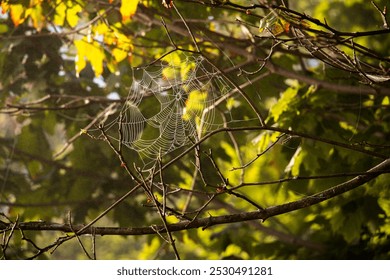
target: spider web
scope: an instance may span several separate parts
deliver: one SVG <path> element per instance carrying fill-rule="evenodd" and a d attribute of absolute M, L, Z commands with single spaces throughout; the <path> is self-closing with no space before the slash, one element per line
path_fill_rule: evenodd
<path fill-rule="evenodd" d="M 203 57 L 176 51 L 166 56 L 149 66 L 135 70 L 133 83 L 120 114 L 113 124 L 117 127 L 120 134 L 117 138 L 124 145 L 135 151 L 140 155 L 147 167 L 157 159 L 175 150 L 196 142 L 206 133 L 222 127 L 225 118 L 220 115 L 227 112 L 226 107 L 224 111 L 216 105 L 227 99 L 228 94 L 232 89 L 228 82 L 220 75 L 219 71 L 213 68 Z"/>

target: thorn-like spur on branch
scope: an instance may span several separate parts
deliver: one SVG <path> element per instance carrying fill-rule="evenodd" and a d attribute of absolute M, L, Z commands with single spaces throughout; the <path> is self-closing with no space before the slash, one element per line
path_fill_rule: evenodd
<path fill-rule="evenodd" d="M 279 205 L 269 207 L 262 210 L 214 217 L 200 218 L 190 221 L 185 221 L 167 225 L 170 232 L 186 230 L 193 228 L 205 228 L 215 225 L 242 222 L 252 220 L 260 220 L 264 221 L 271 217 L 287 213 L 314 205 L 340 195 L 356 188 L 372 180 L 381 174 L 390 173 L 390 157 L 369 170 L 364 174 L 355 177 L 347 181 L 315 194 L 298 200 Z M 0 225 L 0 231 L 4 232 L 13 229 L 40 231 L 44 230 L 49 231 L 76 232 L 80 234 L 111 235 L 141 235 L 163 233 L 167 230 L 166 226 L 162 225 L 150 227 L 129 228 L 119 227 L 90 227 L 86 228 L 82 225 L 75 225 L 40 222 L 20 222 L 13 224 L 10 222 L 2 222 Z"/>

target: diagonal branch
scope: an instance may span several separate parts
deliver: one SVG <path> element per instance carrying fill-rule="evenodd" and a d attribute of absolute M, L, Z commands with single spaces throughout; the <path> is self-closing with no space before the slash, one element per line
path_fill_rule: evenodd
<path fill-rule="evenodd" d="M 352 190 L 372 180 L 381 174 L 390 172 L 390 157 L 369 170 L 364 174 L 355 177 L 347 181 L 315 194 L 302 199 L 271 207 L 261 210 L 228 215 L 204 218 L 199 218 L 192 221 L 185 221 L 174 224 L 169 224 L 168 229 L 170 232 L 186 230 L 194 228 L 201 228 L 205 229 L 211 226 L 222 224 L 235 223 L 253 220 L 259 220 L 264 221 L 269 218 L 275 216 L 291 212 L 318 204 Z M 61 224 L 42 222 L 20 222 L 13 224 L 9 222 L 2 222 L 0 225 L 0 231 L 4 232 L 16 228 L 21 230 L 44 231 L 49 231 L 76 232 L 80 234 L 111 235 L 145 235 L 150 234 L 163 233 L 167 231 L 166 225 L 162 225 L 151 227 L 128 228 L 120 227 L 90 227 L 86 228 L 82 225 L 77 225 Z"/>

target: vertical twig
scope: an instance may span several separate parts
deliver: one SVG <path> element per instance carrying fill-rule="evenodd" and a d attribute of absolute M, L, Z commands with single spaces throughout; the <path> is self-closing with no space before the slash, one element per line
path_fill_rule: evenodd
<path fill-rule="evenodd" d="M 93 226 L 92 231 L 92 236 L 91 234 L 92 242 L 92 246 L 93 260 L 97 260 L 96 247 L 96 236 L 95 229 Z"/>
<path fill-rule="evenodd" d="M 9 245 L 9 243 L 14 233 L 17 226 L 19 220 L 19 216 L 17 216 L 15 222 L 12 222 L 7 218 L 12 225 L 11 230 L 10 228 L 10 232 L 8 236 L 9 237 L 6 237 L 6 233 L 4 232 L 3 240 L 2 244 L 3 254 L 3 258 L 6 259 L 6 251 Z M 4 217 L 6 216 L 4 215 L 3 215 Z"/>
<path fill-rule="evenodd" d="M 159 168 L 158 170 L 161 184 L 162 188 L 162 213 L 165 218 L 166 216 L 166 210 L 167 192 L 167 187 L 165 183 L 164 184 L 164 180 L 162 172 L 162 168 L 161 159 L 160 155 L 159 155 L 157 163 L 158 163 Z"/>
<path fill-rule="evenodd" d="M 383 10 L 383 11 L 380 9 L 374 1 L 371 1 L 372 4 L 378 12 L 379 12 L 383 22 L 383 26 L 385 29 L 389 29 L 389 25 L 387 21 L 386 14 L 387 16 L 387 10 L 386 5 Z"/>
<path fill-rule="evenodd" d="M 71 211 L 69 211 L 68 214 L 68 223 L 71 230 L 77 239 L 78 242 L 85 254 L 88 258 L 92 260 L 92 258 L 87 251 L 80 238 L 78 233 L 73 229 L 73 225 L 71 217 Z"/>
<path fill-rule="evenodd" d="M 177 260 L 180 260 L 180 256 L 177 249 L 175 244 L 175 240 L 172 235 L 171 231 L 169 230 L 169 226 L 167 220 L 166 222 L 166 217 L 164 214 L 164 209 L 163 211 L 161 205 L 157 200 L 156 197 L 151 192 L 150 197 L 151 200 L 155 206 L 160 217 L 168 237 L 168 242 L 171 246 L 173 250 Z M 153 183 L 153 179 L 154 175 L 153 174 L 150 176 L 151 180 L 150 184 L 152 187 Z M 160 233 L 156 228 L 156 233 L 159 234 L 165 241 L 166 239 L 161 235 L 160 234 Z"/>

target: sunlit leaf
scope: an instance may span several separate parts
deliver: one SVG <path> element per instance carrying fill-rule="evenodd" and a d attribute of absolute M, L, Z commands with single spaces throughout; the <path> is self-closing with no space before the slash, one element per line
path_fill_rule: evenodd
<path fill-rule="evenodd" d="M 163 57 L 162 60 L 163 61 L 167 62 L 169 66 L 178 67 L 181 65 L 182 61 L 178 53 L 177 52 L 173 52 Z"/>
<path fill-rule="evenodd" d="M 124 21 L 128 21 L 136 12 L 139 0 L 130 0 L 132 1 L 126 0 L 122 0 L 121 2 L 120 11 L 122 15 L 122 20 Z"/>
<path fill-rule="evenodd" d="M 70 27 L 75 27 L 78 23 L 80 18 L 78 14 L 82 11 L 82 7 L 79 5 L 71 1 L 67 1 L 71 3 L 72 6 L 67 8 L 66 15 L 66 19 Z"/>
<path fill-rule="evenodd" d="M 378 201 L 379 206 L 383 209 L 384 212 L 385 210 L 386 215 L 389 216 L 390 216 L 390 199 L 386 198 L 379 198 Z"/>
<path fill-rule="evenodd" d="M 291 106 L 296 100 L 298 89 L 297 87 L 289 87 L 282 95 L 281 97 L 276 104 L 273 105 L 270 111 L 270 116 L 272 116 L 275 122 L 277 122 L 283 113 L 288 110 Z"/>
<path fill-rule="evenodd" d="M 66 21 L 70 27 L 75 27 L 80 19 L 79 14 L 82 10 L 82 7 L 78 4 L 72 1 L 64 1 L 58 0 L 56 4 L 57 5 L 55 17 L 54 15 L 54 23 L 61 26 L 64 25 L 65 19 Z"/>
<path fill-rule="evenodd" d="M 341 128 L 345 130 L 350 131 L 353 133 L 357 133 L 356 127 L 355 127 L 344 121 L 340 121 L 339 124 Z"/>
<path fill-rule="evenodd" d="M 54 24 L 61 26 L 63 25 L 66 17 L 66 13 L 67 7 L 65 3 L 65 1 L 59 1 L 55 4 L 57 4 L 56 13 L 53 20 Z"/>
<path fill-rule="evenodd" d="M 112 51 L 112 54 L 116 61 L 119 61 L 117 62 L 124 60 L 127 56 L 128 58 L 128 51 L 122 50 L 124 49 L 116 48 Z"/>
<path fill-rule="evenodd" d="M 156 237 L 153 237 L 152 241 L 144 244 L 144 246 L 141 252 L 138 256 L 138 259 L 143 260 L 151 259 L 155 254 L 156 250 L 161 246 L 161 242 L 159 236 L 154 236 Z"/>
<path fill-rule="evenodd" d="M 180 65 L 180 72 L 181 80 L 186 80 L 188 77 L 190 73 L 196 66 L 195 62 L 193 61 L 183 61 Z"/>
<path fill-rule="evenodd" d="M 163 79 L 168 80 L 174 80 L 178 78 L 179 73 L 180 73 L 178 69 L 170 66 L 166 67 L 165 67 L 162 72 Z"/>
<path fill-rule="evenodd" d="M 206 100 L 207 98 L 207 92 L 202 92 L 198 90 L 194 90 L 190 92 L 187 100 L 186 103 L 185 111 L 182 117 L 183 119 L 188 121 L 198 115 L 204 109 Z"/>
<path fill-rule="evenodd" d="M 240 247 L 234 244 L 231 244 L 227 246 L 225 251 L 221 254 L 222 259 L 225 258 L 238 257 L 244 259 L 248 259 L 250 258 L 248 254 Z"/>
<path fill-rule="evenodd" d="M 3 1 L 2 1 L 0 5 L 1 9 L 1 13 L 3 14 L 6 14 L 9 10 L 9 4 Z"/>
<path fill-rule="evenodd" d="M 85 39 L 75 40 L 74 43 L 77 49 L 77 54 L 75 64 L 76 62 L 76 73 L 78 74 L 84 69 L 86 65 L 86 61 L 90 62 L 96 76 L 100 76 L 103 72 L 103 62 L 105 58 L 104 52 L 102 48 L 98 43 L 94 41 L 90 43 Z"/>
<path fill-rule="evenodd" d="M 33 22 L 33 26 L 39 31 L 41 30 L 44 24 L 45 18 L 43 14 L 42 13 L 42 6 L 40 5 L 35 5 L 35 6 L 29 9 L 28 10 L 30 16 Z"/>
<path fill-rule="evenodd" d="M 75 68 L 77 76 L 78 76 L 81 71 L 86 67 L 87 63 L 84 55 L 77 54 L 75 57 Z"/>
<path fill-rule="evenodd" d="M 226 104 L 226 108 L 230 111 L 234 108 L 238 108 L 240 105 L 242 103 L 234 98 L 228 98 Z"/>
<path fill-rule="evenodd" d="M 11 5 L 10 8 L 10 12 L 11 18 L 15 26 L 17 26 L 25 21 L 25 9 L 21 4 L 17 4 L 15 5 Z"/>
<path fill-rule="evenodd" d="M 129 38 L 121 33 L 117 32 L 113 32 L 113 34 L 107 34 L 104 38 L 105 42 L 109 42 L 114 46 L 115 46 L 112 52 L 112 54 L 116 62 L 119 62 L 130 56 L 133 50 L 133 46 Z"/>
<path fill-rule="evenodd" d="M 90 49 L 91 51 L 87 56 L 88 60 L 89 60 L 94 71 L 96 76 L 100 76 L 103 72 L 103 62 L 105 58 L 105 55 L 103 50 L 101 46 L 95 42 Z"/>

